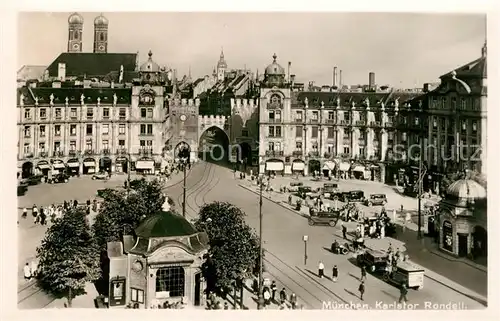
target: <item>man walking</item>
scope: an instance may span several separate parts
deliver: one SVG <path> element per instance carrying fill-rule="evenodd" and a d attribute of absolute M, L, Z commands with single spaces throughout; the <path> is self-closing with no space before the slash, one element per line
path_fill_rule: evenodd
<path fill-rule="evenodd" d="M 347 227 L 345 226 L 343 222 L 342 223 L 342 230 L 343 238 L 347 240 L 347 236 L 346 235 L 347 231 Z"/>
<path fill-rule="evenodd" d="M 360 280 L 363 282 L 365 279 L 366 281 L 366 269 L 364 265 L 361 268 L 361 276 Z"/>
<path fill-rule="evenodd" d="M 276 292 L 277 290 L 277 286 L 275 281 L 273 279 L 271 286 L 271 290 L 272 294 L 271 298 L 273 302 L 276 302 L 275 297 Z"/>
<path fill-rule="evenodd" d="M 286 292 L 284 287 L 280 292 L 279 294 L 280 296 L 280 300 L 281 304 L 284 304 L 286 300 L 287 297 Z"/>
<path fill-rule="evenodd" d="M 27 209 L 25 206 L 23 209 L 22 218 L 25 219 L 26 219 L 27 215 Z"/>
<path fill-rule="evenodd" d="M 400 288 L 400 292 L 399 303 L 400 303 L 404 300 L 406 302 L 408 301 L 407 296 L 408 291 L 405 283 L 402 283 Z"/>
<path fill-rule="evenodd" d="M 336 265 L 334 265 L 332 272 L 332 278 L 333 282 L 337 282 L 338 274 L 338 269 Z"/>
<path fill-rule="evenodd" d="M 319 278 L 323 278 L 324 274 L 324 265 L 322 261 L 319 261 L 318 270 L 318 274 Z"/>
<path fill-rule="evenodd" d="M 30 281 L 32 277 L 31 270 L 29 263 L 26 263 L 26 264 L 23 269 L 24 274 L 24 278 L 26 281 Z"/>
<path fill-rule="evenodd" d="M 364 300 L 363 297 L 365 290 L 365 288 L 364 281 L 361 281 L 360 286 L 359 284 L 358 290 L 360 293 L 360 299 L 363 301 Z"/>

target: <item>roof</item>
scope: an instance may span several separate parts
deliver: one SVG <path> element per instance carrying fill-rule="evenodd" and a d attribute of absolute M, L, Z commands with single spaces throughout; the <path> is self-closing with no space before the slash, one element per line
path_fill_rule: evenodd
<path fill-rule="evenodd" d="M 204 81 L 204 77 L 202 77 L 197 79 L 193 82 L 192 86 L 193 84 L 193 87 L 195 87 L 200 83 Z"/>
<path fill-rule="evenodd" d="M 486 199 L 487 196 L 486 189 L 477 182 L 471 179 L 461 179 L 454 182 L 448 187 L 447 191 L 447 195 L 455 198 L 462 199 L 475 200 L 479 200 Z"/>
<path fill-rule="evenodd" d="M 27 80 L 31 80 L 35 79 L 38 80 L 42 78 L 46 69 L 47 69 L 47 66 L 33 65 L 24 65 L 18 70 L 17 75 L 17 79 L 26 81 Z"/>
<path fill-rule="evenodd" d="M 464 65 L 445 74 L 439 77 L 442 78 L 451 77 L 455 71 L 456 73 L 456 78 L 466 77 L 464 78 L 471 77 L 476 77 L 487 78 L 487 59 L 486 55 L 481 57 Z"/>
<path fill-rule="evenodd" d="M 102 12 L 99 16 L 94 19 L 94 25 L 108 25 L 109 23 L 108 19 L 104 16 L 103 17 Z"/>
<path fill-rule="evenodd" d="M 47 69 L 50 77 L 58 77 L 58 71 L 59 63 L 66 63 L 66 76 L 70 77 L 86 75 L 87 77 L 98 76 L 103 76 L 113 71 L 120 71 L 120 67 L 123 66 L 124 71 L 135 71 L 136 63 L 137 53 L 70 53 L 66 52 L 60 54 L 49 66 Z"/>
<path fill-rule="evenodd" d="M 29 88 L 25 86 L 17 90 L 18 100 L 22 92 L 24 99 L 24 105 L 35 105 L 35 97 L 38 97 L 38 103 L 41 105 L 49 105 L 50 101 L 50 95 L 54 94 L 54 104 L 64 104 L 67 96 L 69 105 L 81 104 L 81 94 L 85 95 L 85 103 L 97 103 L 97 98 L 100 98 L 100 102 L 103 104 L 109 104 L 113 103 L 113 95 L 116 94 L 117 98 L 117 104 L 130 104 L 131 100 L 131 88 L 64 88 L 45 88 L 41 87 L 37 88 Z"/>
<path fill-rule="evenodd" d="M 292 92 L 292 107 L 303 106 L 307 97 L 308 105 L 312 107 L 320 107 L 323 101 L 325 108 L 332 108 L 337 106 L 337 100 L 339 100 L 341 106 L 349 106 L 353 103 L 357 106 L 364 106 L 365 102 L 368 101 L 370 107 L 380 107 L 383 102 L 385 108 L 394 108 L 397 100 L 400 107 L 406 103 L 415 104 L 416 102 L 415 98 L 419 97 L 423 93 L 407 92 L 400 92 L 396 91 L 390 92 L 312 92 L 303 91 L 305 92 Z"/>
<path fill-rule="evenodd" d="M 192 224 L 180 215 L 170 212 L 162 211 L 143 221 L 135 231 L 137 236 L 143 238 L 167 237 L 186 236 L 198 233 Z"/>
<path fill-rule="evenodd" d="M 68 18 L 68 23 L 71 24 L 83 24 L 84 22 L 84 21 L 83 17 L 79 14 L 75 12 L 76 13 L 71 14 Z"/>

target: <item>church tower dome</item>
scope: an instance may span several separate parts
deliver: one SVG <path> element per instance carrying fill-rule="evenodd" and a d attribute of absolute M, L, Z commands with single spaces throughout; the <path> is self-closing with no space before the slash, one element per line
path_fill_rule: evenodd
<path fill-rule="evenodd" d="M 82 40 L 83 26 L 84 20 L 81 15 L 77 13 L 72 13 L 68 18 L 68 46 L 67 48 L 68 52 L 82 52 L 82 44 L 83 46 Z"/>
<path fill-rule="evenodd" d="M 93 53 L 107 53 L 108 45 L 108 28 L 109 22 L 107 18 L 101 14 L 94 19 L 94 40 Z"/>

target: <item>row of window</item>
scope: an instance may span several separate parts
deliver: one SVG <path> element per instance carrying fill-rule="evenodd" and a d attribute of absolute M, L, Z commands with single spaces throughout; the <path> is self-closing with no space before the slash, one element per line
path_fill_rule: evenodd
<path fill-rule="evenodd" d="M 153 124 L 140 124 L 140 135 L 153 135 Z M 110 135 L 110 124 L 102 124 L 100 135 Z M 69 124 L 69 136 L 77 136 L 77 124 Z M 35 126 L 24 126 L 24 137 L 29 138 L 32 134 L 32 128 Z M 94 134 L 94 124 L 86 124 L 86 135 L 89 136 Z M 39 134 L 41 138 L 46 136 L 47 129 L 45 125 L 39 125 Z M 62 129 L 62 125 L 54 125 L 54 136 L 61 136 Z M 121 135 L 126 133 L 126 124 L 119 124 L 118 129 L 118 134 Z"/>
<path fill-rule="evenodd" d="M 153 140 L 140 140 L 140 148 L 153 149 Z M 84 150 L 92 151 L 94 145 L 92 139 L 86 139 Z M 59 141 L 55 141 L 53 147 L 53 152 L 61 152 L 63 144 Z M 47 152 L 47 143 L 41 141 L 38 145 L 38 152 Z M 77 151 L 77 141 L 73 140 L 69 142 L 69 151 Z M 101 145 L 102 150 L 110 150 L 109 140 L 102 140 Z M 25 154 L 32 152 L 32 147 L 30 143 L 25 143 L 23 149 Z M 118 140 L 118 149 L 125 149 L 125 140 Z"/>
<path fill-rule="evenodd" d="M 278 138 L 282 137 L 282 126 L 269 126 L 268 131 L 268 137 L 274 137 Z M 302 138 L 303 134 L 304 126 L 295 126 L 295 138 Z M 327 138 L 334 139 L 335 137 L 335 132 L 338 130 L 334 127 L 327 127 Z M 319 138 L 319 127 L 315 126 L 311 126 L 311 138 Z M 346 139 L 350 137 L 351 133 L 351 128 L 343 128 L 343 137 Z M 359 135 L 359 140 L 366 140 L 366 132 L 360 130 Z M 388 140 L 394 140 L 394 132 L 388 130 Z M 404 140 L 406 140 L 406 133 L 402 133 Z"/>
<path fill-rule="evenodd" d="M 282 144 L 279 142 L 268 142 L 268 151 L 277 152 L 282 151 Z M 336 147 L 332 143 L 327 145 L 326 153 L 332 154 L 335 153 Z M 296 142 L 295 151 L 302 153 L 303 147 L 302 142 Z M 342 146 L 343 152 L 345 154 L 350 154 L 351 150 L 351 146 Z M 319 148 L 317 142 L 311 146 L 312 152 L 319 153 Z M 364 155 L 366 151 L 366 147 L 358 147 L 358 155 Z M 380 156 L 378 149 L 374 149 L 372 154 L 376 157 Z"/>
<path fill-rule="evenodd" d="M 144 119 L 152 119 L 154 114 L 153 112 L 153 108 L 141 108 L 140 112 L 141 116 L 140 117 Z M 47 119 L 48 115 L 47 112 L 47 108 L 39 108 L 39 119 Z M 88 107 L 86 111 L 86 119 L 94 119 L 94 108 Z M 70 108 L 69 117 L 74 119 L 78 118 L 78 108 Z M 32 110 L 29 108 L 25 108 L 24 113 L 24 119 L 28 120 L 32 119 Z M 62 119 L 62 108 L 55 108 L 54 111 L 55 119 Z M 110 108 L 106 108 L 102 108 L 102 118 L 110 118 Z M 119 108 L 119 119 L 125 119 L 127 108 Z"/>
<path fill-rule="evenodd" d="M 433 117 L 432 125 L 434 129 L 437 129 L 439 124 L 441 131 L 446 131 L 446 125 L 448 121 L 448 131 L 452 131 L 451 132 L 455 131 L 455 121 L 452 119 L 448 119 L 444 117 Z M 478 122 L 475 120 L 470 120 L 464 119 L 459 122 L 461 123 L 460 130 L 463 131 L 467 131 L 468 125 L 470 125 L 471 131 L 475 133 L 477 130 L 478 126 Z"/>
<path fill-rule="evenodd" d="M 431 109 L 438 109 L 467 110 L 469 109 L 475 111 L 479 111 L 481 107 L 479 99 L 471 98 L 461 98 L 459 102 L 456 97 L 451 97 L 449 100 L 448 97 L 432 97 L 430 101 L 431 101 Z"/>

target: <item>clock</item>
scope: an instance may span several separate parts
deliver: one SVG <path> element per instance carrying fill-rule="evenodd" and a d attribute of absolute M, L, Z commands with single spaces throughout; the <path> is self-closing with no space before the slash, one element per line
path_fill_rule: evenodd
<path fill-rule="evenodd" d="M 184 122 L 184 120 L 185 122 L 187 118 L 186 115 L 184 115 L 184 114 L 180 116 L 180 120 Z"/>
<path fill-rule="evenodd" d="M 101 51 L 104 51 L 105 49 L 106 48 L 102 45 L 101 45 L 97 48 Z"/>
<path fill-rule="evenodd" d="M 79 44 L 75 43 L 73 46 L 73 49 L 78 50 L 79 48 Z"/>
<path fill-rule="evenodd" d="M 141 261 L 137 260 L 133 263 L 132 269 L 136 272 L 139 272 L 143 270 L 143 263 Z"/>

